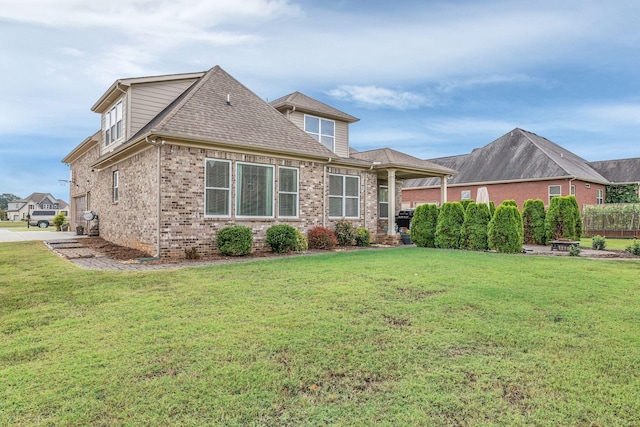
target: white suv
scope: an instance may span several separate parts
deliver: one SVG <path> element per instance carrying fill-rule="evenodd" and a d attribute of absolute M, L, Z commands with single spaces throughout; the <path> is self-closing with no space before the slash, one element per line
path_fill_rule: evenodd
<path fill-rule="evenodd" d="M 37 226 L 41 228 L 47 228 L 53 221 L 54 216 L 59 212 L 55 210 L 33 210 L 30 214 L 29 224 L 33 226 Z"/>

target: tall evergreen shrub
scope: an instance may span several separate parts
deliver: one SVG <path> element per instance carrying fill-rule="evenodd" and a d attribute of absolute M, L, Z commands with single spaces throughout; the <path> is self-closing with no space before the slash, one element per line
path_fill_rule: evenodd
<path fill-rule="evenodd" d="M 441 208 L 438 217 L 435 236 L 435 245 L 437 248 L 452 249 L 460 249 L 462 244 L 462 226 L 464 222 L 464 210 L 461 202 L 445 202 Z"/>
<path fill-rule="evenodd" d="M 542 245 L 546 244 L 545 211 L 543 200 L 537 199 L 536 200 L 530 199 L 525 201 L 522 214 L 524 233 L 524 243 Z"/>
<path fill-rule="evenodd" d="M 501 204 L 496 211 L 488 226 L 488 243 L 490 248 L 502 253 L 517 253 L 522 251 L 523 233 L 522 221 L 518 208 L 510 204 Z"/>
<path fill-rule="evenodd" d="M 475 203 L 475 201 L 470 199 L 463 199 L 465 200 L 461 200 L 460 202 L 462 205 L 465 213 L 470 204 Z"/>
<path fill-rule="evenodd" d="M 489 207 L 484 203 L 470 203 L 465 212 L 463 227 L 463 243 L 462 247 L 465 249 L 482 251 L 488 249 L 488 224 L 490 220 L 490 214 Z"/>
<path fill-rule="evenodd" d="M 438 207 L 434 204 L 424 204 L 415 208 L 413 217 L 411 223 L 411 239 L 414 244 L 419 247 L 424 247 L 435 248 L 435 236 L 438 217 Z"/>
<path fill-rule="evenodd" d="M 545 223 L 547 231 L 547 236 L 548 240 L 555 240 L 561 238 L 565 238 L 573 240 L 578 240 L 582 234 L 582 223 L 578 206 L 574 196 L 565 196 L 563 197 L 554 197 L 551 201 L 546 217 Z"/>

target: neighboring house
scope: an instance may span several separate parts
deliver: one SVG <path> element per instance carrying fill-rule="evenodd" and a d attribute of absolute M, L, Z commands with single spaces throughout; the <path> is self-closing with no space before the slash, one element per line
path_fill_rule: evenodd
<path fill-rule="evenodd" d="M 591 166 L 602 175 L 606 177 L 612 184 L 621 185 L 637 184 L 639 186 L 638 195 L 640 198 L 640 158 L 631 158 L 629 159 L 611 160 L 590 162 Z"/>
<path fill-rule="evenodd" d="M 33 193 L 24 199 L 21 199 L 8 202 L 7 219 L 11 221 L 19 221 L 27 218 L 31 211 L 38 209 L 53 210 L 57 212 L 63 211 L 68 216 L 68 204 L 63 200 L 57 199 L 49 193 Z"/>
<path fill-rule="evenodd" d="M 218 66 L 206 72 L 117 80 L 91 109 L 102 116 L 101 129 L 72 150 L 63 160 L 71 169 L 71 221 L 83 225 L 82 212 L 91 210 L 98 215 L 100 236 L 117 244 L 138 248 L 159 257 L 185 257 L 185 250 L 193 249 L 204 255 L 216 252 L 215 237 L 218 230 L 229 225 L 244 225 L 253 229 L 255 247 L 264 248 L 265 231 L 272 225 L 286 223 L 304 232 L 316 226 L 333 227 L 337 221 L 346 219 L 358 227 L 366 227 L 379 241 L 396 239 L 394 217 L 400 206 L 402 181 L 406 179 L 449 176 L 456 171 L 389 150 L 357 153 L 349 148 L 349 125 L 358 119 L 297 92 L 267 104 Z"/>
<path fill-rule="evenodd" d="M 580 206 L 604 203 L 607 185 L 611 182 L 590 163 L 569 151 L 548 140 L 533 133 L 517 128 L 485 146 L 474 150 L 469 154 L 433 159 L 429 161 L 457 170 L 458 174 L 448 179 L 448 200 L 457 201 L 468 199 L 476 200 L 479 187 L 485 187 L 488 191 L 489 199 L 497 205 L 504 200 L 513 199 L 521 209 L 526 199 L 540 199 L 548 206 L 551 199 L 558 196 L 574 195 Z M 426 203 L 435 203 L 439 200 L 440 178 L 421 178 L 403 182 L 403 207 L 410 208 Z"/>

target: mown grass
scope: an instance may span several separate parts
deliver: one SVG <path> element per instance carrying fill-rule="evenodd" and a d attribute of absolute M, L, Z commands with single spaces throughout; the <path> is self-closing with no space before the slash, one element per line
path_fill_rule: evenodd
<path fill-rule="evenodd" d="M 147 273 L 118 273 L 81 270 L 54 255 L 37 242 L 0 244 L 0 425 L 448 425 L 633 426 L 640 417 L 640 262 L 492 254 L 412 248 L 350 252 Z"/>
<path fill-rule="evenodd" d="M 34 226 L 27 227 L 27 223 L 22 221 L 0 221 L 0 228 L 7 228 L 11 231 L 55 231 L 55 226 L 51 225 L 46 228 L 41 228 Z"/>

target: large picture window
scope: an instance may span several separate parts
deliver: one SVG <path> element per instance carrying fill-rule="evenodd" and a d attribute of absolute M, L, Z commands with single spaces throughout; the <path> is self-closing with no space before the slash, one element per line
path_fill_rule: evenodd
<path fill-rule="evenodd" d="M 335 121 L 324 119 L 313 116 L 305 115 L 304 123 L 305 131 L 311 136 L 332 151 L 334 151 L 335 139 Z"/>
<path fill-rule="evenodd" d="M 360 192 L 359 176 L 354 176 L 330 174 L 329 177 L 329 216 L 332 217 L 359 218 Z"/>
<path fill-rule="evenodd" d="M 274 171 L 274 167 L 270 166 L 241 163 L 237 163 L 237 173 L 236 216 L 266 217 L 273 217 L 274 183 L 273 179 Z"/>
<path fill-rule="evenodd" d="M 279 204 L 278 213 L 279 217 L 298 217 L 298 202 L 299 198 L 298 187 L 298 169 L 292 168 L 280 167 L 279 170 L 278 197 Z"/>
<path fill-rule="evenodd" d="M 228 161 L 212 159 L 205 160 L 205 216 L 211 216 L 226 217 L 230 216 L 231 184 L 231 163 Z"/>
<path fill-rule="evenodd" d="M 123 117 L 122 101 L 120 101 L 112 108 L 104 114 L 105 128 L 105 145 L 109 145 L 122 137 L 122 115 Z"/>

